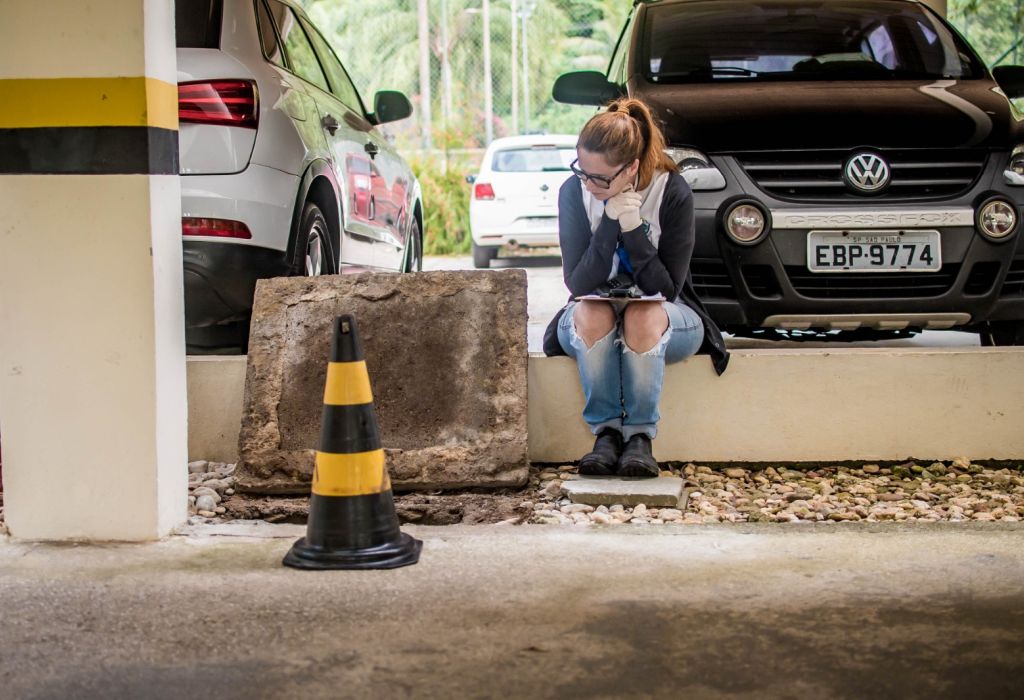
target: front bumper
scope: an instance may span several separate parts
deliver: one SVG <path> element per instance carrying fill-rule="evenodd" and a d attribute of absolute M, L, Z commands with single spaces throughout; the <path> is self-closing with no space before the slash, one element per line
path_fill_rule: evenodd
<path fill-rule="evenodd" d="M 186 239 L 183 243 L 185 314 L 186 328 L 204 327 L 246 320 L 252 308 L 256 280 L 284 275 L 289 271 L 284 251 L 234 243 L 211 242 L 205 240 L 195 241 Z"/>
<path fill-rule="evenodd" d="M 1021 219 L 1024 192 L 1000 185 L 997 173 L 986 173 L 968 194 L 953 200 L 922 202 L 872 200 L 855 207 L 848 204 L 804 204 L 773 199 L 735 170 L 728 189 L 720 193 L 695 192 L 696 244 L 691 263 L 692 282 L 713 319 L 724 329 L 734 331 L 756 328 L 847 330 L 870 328 L 879 330 L 963 328 L 994 320 L 1024 320 L 1024 221 L 1006 241 L 993 243 L 975 231 L 974 214 L 979 201 L 996 194 L 1015 204 Z M 939 231 L 943 266 L 936 272 L 810 272 L 807 259 L 807 242 L 810 231 L 895 229 Z M 756 245 L 742 246 L 729 239 L 722 222 L 725 211 L 738 198 L 757 200 L 773 217 L 770 233 Z"/>

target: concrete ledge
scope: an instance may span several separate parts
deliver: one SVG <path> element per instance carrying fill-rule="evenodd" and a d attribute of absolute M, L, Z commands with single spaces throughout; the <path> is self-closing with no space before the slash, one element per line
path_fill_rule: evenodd
<path fill-rule="evenodd" d="M 974 459 L 1024 459 L 1024 348 L 882 349 L 826 349 L 734 350 L 729 369 L 721 378 L 715 375 L 707 358 L 700 356 L 667 368 L 661 430 L 654 447 L 658 459 L 721 462 L 885 460 L 922 459 L 947 460 L 962 456 Z M 574 461 L 589 449 L 593 441 L 581 420 L 582 394 L 573 360 L 529 356 L 529 458 L 536 462 Z M 190 357 L 188 361 L 189 421 L 189 459 L 236 460 L 246 357 Z"/>
<path fill-rule="evenodd" d="M 1024 350 L 1015 348 L 867 349 L 845 348 L 833 351 L 820 349 L 734 350 L 727 373 L 716 377 L 708 358 L 702 355 L 667 368 L 659 435 L 653 446 L 659 460 L 723 462 L 883 460 L 922 459 L 944 460 L 964 456 L 974 459 L 1024 459 Z M 557 462 L 577 459 L 591 447 L 593 441 L 580 419 L 583 399 L 575 364 L 571 359 L 531 356 L 529 366 L 529 452 L 531 461 Z"/>

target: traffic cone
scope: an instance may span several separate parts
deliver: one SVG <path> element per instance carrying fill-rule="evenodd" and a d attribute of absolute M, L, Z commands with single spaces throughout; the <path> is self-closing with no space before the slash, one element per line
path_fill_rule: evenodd
<path fill-rule="evenodd" d="M 283 560 L 283 565 L 306 569 L 389 569 L 417 563 L 423 543 L 400 531 L 379 433 L 368 374 L 355 320 L 351 314 L 335 318 L 325 389 L 319 451 L 316 456 L 306 537 L 297 540 Z"/>

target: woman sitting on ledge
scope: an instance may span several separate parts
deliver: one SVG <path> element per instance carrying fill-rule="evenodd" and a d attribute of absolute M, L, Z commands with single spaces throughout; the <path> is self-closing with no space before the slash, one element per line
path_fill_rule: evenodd
<path fill-rule="evenodd" d="M 664 153 L 665 141 L 647 106 L 637 99 L 620 99 L 589 120 L 580 133 L 572 176 L 561 186 L 559 196 L 559 234 L 565 283 L 573 296 L 548 326 L 543 346 L 547 355 L 568 355 L 576 360 L 585 399 L 583 418 L 597 438 L 593 450 L 580 460 L 580 474 L 655 478 L 660 472 L 650 444 L 656 435 L 665 364 L 679 361 L 699 351 L 710 353 L 716 372 L 723 373 L 729 358 L 721 335 L 700 302 L 691 282 L 689 267 L 695 239 L 692 192 L 672 160 Z M 577 300 L 583 296 L 608 294 L 611 288 L 632 288 L 633 294 L 659 297 L 654 301 Z"/>

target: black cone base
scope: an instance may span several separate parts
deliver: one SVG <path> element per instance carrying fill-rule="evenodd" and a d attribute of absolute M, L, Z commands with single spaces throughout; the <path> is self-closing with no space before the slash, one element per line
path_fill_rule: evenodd
<path fill-rule="evenodd" d="M 329 549 L 308 544 L 306 538 L 300 538 L 292 547 L 283 560 L 284 565 L 296 568 L 321 570 L 334 569 L 391 569 L 418 563 L 422 542 L 403 532 L 397 540 L 373 547 L 347 550 Z"/>
<path fill-rule="evenodd" d="M 390 569 L 417 563 L 423 543 L 400 531 L 391 490 L 375 494 L 346 497 L 311 495 L 307 537 L 299 539 L 284 558 L 283 565 L 305 569 Z"/>

